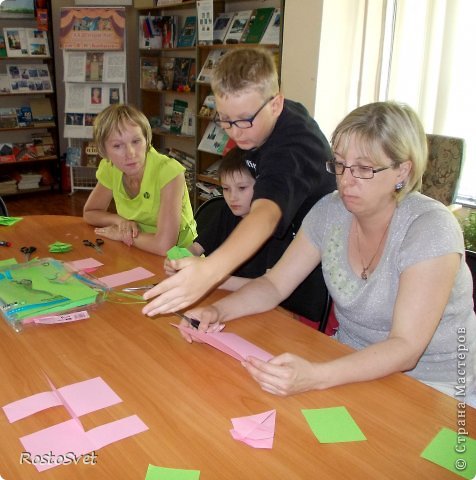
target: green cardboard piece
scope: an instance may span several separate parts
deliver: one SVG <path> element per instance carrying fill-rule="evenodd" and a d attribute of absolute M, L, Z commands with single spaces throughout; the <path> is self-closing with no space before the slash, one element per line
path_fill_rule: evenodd
<path fill-rule="evenodd" d="M 175 247 L 173 247 L 167 251 L 167 258 L 170 260 L 175 260 L 187 257 L 190 257 L 194 255 L 187 249 L 183 247 L 173 246 Z"/>
<path fill-rule="evenodd" d="M 24 218 L 22 217 L 14 217 L 4 216 L 0 216 L 0 225 L 6 226 L 10 226 L 18 222 Z"/>
<path fill-rule="evenodd" d="M 333 443 L 357 441 L 361 441 L 366 440 L 366 438 L 348 411 L 345 406 L 317 409 L 303 409 L 302 412 L 314 434 L 320 443 Z"/>
<path fill-rule="evenodd" d="M 422 452 L 421 457 L 434 463 L 466 479 L 474 479 L 476 475 L 476 440 L 466 435 L 459 435 L 454 431 L 443 427 Z"/>
<path fill-rule="evenodd" d="M 156 466 L 149 464 L 145 480 L 199 480 L 200 476 L 200 471 L 196 470 L 191 470 L 175 469 Z"/>

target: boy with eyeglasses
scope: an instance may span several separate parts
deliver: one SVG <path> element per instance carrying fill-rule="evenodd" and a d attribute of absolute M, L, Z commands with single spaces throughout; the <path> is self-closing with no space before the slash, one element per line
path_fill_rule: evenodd
<path fill-rule="evenodd" d="M 258 251 L 271 236 L 281 238 L 293 229 L 297 230 L 308 211 L 321 198 L 336 188 L 335 177 L 326 173 L 326 162 L 333 160 L 328 142 L 314 120 L 301 104 L 284 98 L 279 90 L 278 77 L 273 56 L 269 50 L 261 48 L 240 48 L 226 53 L 214 70 L 211 87 L 215 96 L 217 113 L 215 122 L 226 130 L 239 148 L 248 151 L 247 165 L 255 171 L 256 180 L 250 213 L 240 223 L 223 245 L 206 258 L 187 258 L 175 261 L 173 266 L 178 272 L 144 294 L 145 299 L 156 297 L 143 308 L 143 313 L 151 316 L 184 308 L 197 300 Z M 325 295 L 325 288 L 321 271 L 316 269 L 300 286 L 302 292 L 298 313 L 309 318 L 317 317 Z"/>

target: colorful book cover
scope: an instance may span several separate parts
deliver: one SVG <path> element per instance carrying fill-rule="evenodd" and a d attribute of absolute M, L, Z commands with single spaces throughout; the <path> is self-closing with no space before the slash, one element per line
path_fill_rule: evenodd
<path fill-rule="evenodd" d="M 185 18 L 185 22 L 177 43 L 177 47 L 191 47 L 195 45 L 197 33 L 197 20 L 196 16 L 189 16 Z"/>
<path fill-rule="evenodd" d="M 259 43 L 272 17 L 275 10 L 273 7 L 268 7 L 264 8 L 259 8 L 254 11 L 248 24 L 247 30 L 244 35 L 242 42 L 247 43 Z"/>
<path fill-rule="evenodd" d="M 184 113 L 188 106 L 188 102 L 179 99 L 175 99 L 173 103 L 172 117 L 171 119 L 170 132 L 175 133 L 181 133 L 182 126 L 184 118 Z"/>

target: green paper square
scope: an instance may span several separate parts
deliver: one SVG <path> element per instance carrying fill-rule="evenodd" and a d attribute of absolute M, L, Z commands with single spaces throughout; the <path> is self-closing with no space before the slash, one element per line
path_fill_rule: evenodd
<path fill-rule="evenodd" d="M 347 410 L 345 406 L 336 407 L 317 409 L 303 409 L 302 412 L 314 434 L 320 443 L 333 443 L 357 441 L 362 441 L 367 439 Z"/>
<path fill-rule="evenodd" d="M 175 469 L 156 466 L 149 464 L 145 480 L 199 480 L 200 475 L 200 471 L 196 470 L 191 470 Z"/>
<path fill-rule="evenodd" d="M 175 247 L 173 247 L 167 251 L 167 256 L 169 260 L 175 260 L 187 257 L 193 256 L 191 252 L 187 249 L 183 247 L 173 246 Z"/>
<path fill-rule="evenodd" d="M 421 457 L 457 474 L 466 479 L 473 479 L 476 475 L 476 440 L 466 435 L 460 435 L 458 443 L 458 433 L 447 428 L 442 428 L 422 452 Z M 455 450 L 456 447 L 461 452 L 459 453 Z"/>
<path fill-rule="evenodd" d="M 14 258 L 9 258 L 11 259 L 0 260 L 0 267 L 5 267 L 17 264 L 18 263 L 16 259 Z"/>

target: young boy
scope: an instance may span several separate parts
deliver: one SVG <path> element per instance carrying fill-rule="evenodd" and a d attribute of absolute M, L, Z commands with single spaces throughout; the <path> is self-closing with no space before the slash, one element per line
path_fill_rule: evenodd
<path fill-rule="evenodd" d="M 325 162 L 332 159 L 329 144 L 316 123 L 303 106 L 291 100 L 285 100 L 279 90 L 277 70 L 270 50 L 257 47 L 231 50 L 225 54 L 215 68 L 212 80 L 212 91 L 215 96 L 217 112 L 216 123 L 223 127 L 240 148 L 249 152 L 248 166 L 256 171 L 256 180 L 250 213 L 245 217 L 221 246 L 207 257 L 191 257 L 173 261 L 173 266 L 178 272 L 144 294 L 145 299 L 156 297 L 143 308 L 143 313 L 150 316 L 179 310 L 193 303 L 218 284 L 239 266 L 255 254 L 270 237 L 282 238 L 291 230 L 299 228 L 302 220 L 311 207 L 322 197 L 335 189 L 335 178 L 325 171 Z M 303 295 L 303 301 L 310 301 L 309 295 Z M 308 311 L 313 312 L 314 308 L 310 303 Z M 308 316 L 304 311 L 298 313 Z"/>
<path fill-rule="evenodd" d="M 235 147 L 223 159 L 218 169 L 218 175 L 223 192 L 224 201 L 219 203 L 214 211 L 202 221 L 197 216 L 197 229 L 198 235 L 194 242 L 188 249 L 194 256 L 209 255 L 221 246 L 242 220 L 250 211 L 256 181 L 246 162 L 248 152 Z M 221 284 L 220 288 L 233 291 L 239 288 L 251 279 L 262 275 L 278 261 L 294 237 L 290 230 L 287 235 L 282 238 L 270 238 L 255 255 L 235 270 L 231 276 Z M 172 266 L 170 261 L 166 259 L 164 265 L 165 270 L 168 275 L 176 274 L 176 270 Z"/>

